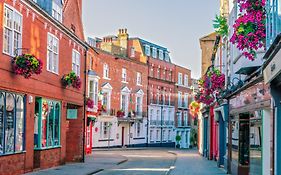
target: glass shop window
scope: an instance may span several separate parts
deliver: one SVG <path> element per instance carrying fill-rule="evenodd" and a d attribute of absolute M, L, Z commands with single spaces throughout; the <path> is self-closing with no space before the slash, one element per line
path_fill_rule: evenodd
<path fill-rule="evenodd" d="M 24 125 L 25 119 L 25 107 L 24 103 L 25 99 L 23 95 L 13 94 L 15 93 L 4 92 L 0 91 L 0 155 L 10 154 L 14 153 L 21 152 L 24 150 L 24 135 L 25 129 L 24 130 L 25 123 Z"/>
<path fill-rule="evenodd" d="M 34 120 L 36 128 L 34 130 L 34 144 L 35 148 L 48 148 L 55 147 L 60 145 L 60 112 L 61 108 L 60 106 L 60 102 L 45 99 L 39 98 L 37 98 L 36 101 Z"/>

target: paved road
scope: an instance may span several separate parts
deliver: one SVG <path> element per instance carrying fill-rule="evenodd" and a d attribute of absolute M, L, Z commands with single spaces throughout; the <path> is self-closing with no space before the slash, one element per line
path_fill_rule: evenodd
<path fill-rule="evenodd" d="M 164 175 L 168 173 L 170 169 L 174 164 L 176 159 L 176 155 L 168 152 L 167 150 L 159 149 L 152 149 L 147 150 L 140 150 L 118 151 L 106 152 L 106 154 L 118 154 L 128 158 L 128 161 L 124 163 L 105 170 L 94 175 Z"/>

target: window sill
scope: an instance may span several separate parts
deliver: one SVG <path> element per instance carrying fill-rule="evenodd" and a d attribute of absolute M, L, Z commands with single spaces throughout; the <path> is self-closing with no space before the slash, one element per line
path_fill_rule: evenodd
<path fill-rule="evenodd" d="M 128 82 L 126 81 L 120 81 L 123 83 L 128 84 Z"/>
<path fill-rule="evenodd" d="M 54 72 L 47 69 L 46 68 L 47 72 L 57 75 L 58 77 L 59 75 L 59 73 Z"/>
<path fill-rule="evenodd" d="M 16 56 L 3 51 L 2 53 L 7 56 L 13 58 Z"/>
<path fill-rule="evenodd" d="M 0 157 L 9 156 L 17 154 L 22 154 L 26 153 L 26 151 L 22 151 L 20 152 L 16 152 L 10 153 L 0 154 Z"/>
<path fill-rule="evenodd" d="M 144 137 L 135 137 L 137 138 L 133 138 L 133 140 L 142 140 L 146 138 Z"/>
<path fill-rule="evenodd" d="M 136 85 L 142 87 L 144 85 L 138 84 Z"/>
<path fill-rule="evenodd" d="M 106 80 L 111 80 L 111 78 L 105 77 L 102 78 Z"/>
<path fill-rule="evenodd" d="M 44 150 L 55 149 L 63 147 L 60 145 L 57 146 L 50 147 L 38 148 L 34 148 L 34 150 L 38 151 L 42 150 L 43 151 Z"/>
<path fill-rule="evenodd" d="M 102 142 L 114 141 L 114 139 L 100 139 L 97 141 Z"/>

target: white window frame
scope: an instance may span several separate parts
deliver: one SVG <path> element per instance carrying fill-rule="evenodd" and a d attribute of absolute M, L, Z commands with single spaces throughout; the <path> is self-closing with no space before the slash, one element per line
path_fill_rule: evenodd
<path fill-rule="evenodd" d="M 122 77 L 121 75 L 122 80 L 120 81 L 124 82 L 127 82 L 127 70 L 124 68 L 122 68 Z"/>
<path fill-rule="evenodd" d="M 137 83 L 135 83 L 139 86 L 143 85 L 142 84 L 142 73 L 138 72 L 137 73 Z"/>
<path fill-rule="evenodd" d="M 181 107 L 182 105 L 182 92 L 178 91 L 178 106 Z"/>
<path fill-rule="evenodd" d="M 52 17 L 53 17 L 60 22 L 62 22 L 62 18 L 63 14 L 62 11 L 62 7 L 59 7 L 61 6 L 54 1 L 56 0 L 52 0 Z"/>
<path fill-rule="evenodd" d="M 120 109 L 122 109 L 122 95 L 126 96 L 125 97 L 125 102 L 124 105 L 125 103 L 125 108 L 124 113 L 125 111 L 125 117 L 129 116 L 128 115 L 129 102 L 130 92 L 128 88 L 127 87 L 123 88 L 123 89 L 120 94 Z"/>
<path fill-rule="evenodd" d="M 178 126 L 179 127 L 181 127 L 183 123 L 182 122 L 182 113 L 180 111 L 177 116 Z"/>
<path fill-rule="evenodd" d="M 168 130 L 168 141 L 172 140 L 171 139 L 171 130 Z"/>
<path fill-rule="evenodd" d="M 164 54 L 163 50 L 159 50 L 159 59 L 162 60 L 164 59 Z"/>
<path fill-rule="evenodd" d="M 110 79 L 109 76 L 109 65 L 106 63 L 104 63 L 103 66 L 103 78 L 106 79 Z"/>
<path fill-rule="evenodd" d="M 87 94 L 89 98 L 91 98 L 94 102 L 94 108 L 96 109 L 98 108 L 97 103 L 98 105 L 98 92 L 99 94 L 98 89 L 99 91 L 98 84 L 99 78 L 96 77 L 92 78 L 94 77 L 89 77 L 88 82 L 88 94 Z M 93 86 L 91 90 L 90 85 L 91 80 L 93 82 Z"/>
<path fill-rule="evenodd" d="M 153 47 L 152 50 L 152 56 L 153 58 L 157 58 L 157 48 Z"/>
<path fill-rule="evenodd" d="M 147 56 L 151 56 L 150 46 L 149 45 L 145 45 L 145 55 Z"/>
<path fill-rule="evenodd" d="M 47 71 L 57 74 L 59 74 L 59 39 L 54 35 L 50 33 L 48 33 L 47 36 Z M 54 45 L 52 45 L 50 49 L 49 44 L 49 39 L 53 39 L 52 44 L 54 40 L 55 41 L 57 42 L 57 50 L 55 53 Z M 51 54 L 52 58 L 49 58 L 49 52 L 51 52 Z M 57 67 L 54 67 L 53 63 L 55 62 L 53 61 L 57 62 L 55 63 Z M 54 61 L 54 57 L 56 54 L 57 59 L 55 60 Z M 51 69 L 50 70 L 49 66 L 52 61 Z"/>
<path fill-rule="evenodd" d="M 131 47 L 130 54 L 131 58 L 135 58 L 135 48 L 133 47 Z"/>
<path fill-rule="evenodd" d="M 153 136 L 153 130 L 150 130 L 150 141 L 154 141 Z"/>
<path fill-rule="evenodd" d="M 184 126 L 188 126 L 188 115 L 187 111 L 184 111 Z"/>
<path fill-rule="evenodd" d="M 135 138 L 140 138 L 142 135 L 142 127 L 140 122 L 136 122 L 138 123 L 135 123 Z"/>
<path fill-rule="evenodd" d="M 80 77 L 80 73 L 81 65 L 80 67 L 81 63 L 81 58 L 80 54 L 77 50 L 73 49 L 72 52 L 72 71 L 75 72 L 76 75 Z"/>
<path fill-rule="evenodd" d="M 188 87 L 188 75 L 186 73 L 184 76 L 184 86 Z"/>
<path fill-rule="evenodd" d="M 103 121 L 105 122 L 101 122 L 100 125 L 101 129 L 100 127 L 100 138 L 103 139 L 111 139 L 111 138 L 113 134 L 111 133 L 110 132 L 112 125 L 112 123 L 111 122 Z M 104 134 L 104 132 L 105 130 L 106 132 L 106 134 Z M 106 130 L 105 129 L 106 126 Z"/>
<path fill-rule="evenodd" d="M 107 94 L 107 104 L 103 104 L 104 101 L 102 99 L 102 105 L 106 105 L 106 110 L 109 111 L 110 111 L 111 107 L 111 99 L 112 89 L 103 87 L 102 89 L 103 97 L 104 98 L 105 97 L 104 94 Z"/>
<path fill-rule="evenodd" d="M 178 73 L 178 85 L 182 85 L 182 73 Z"/>
<path fill-rule="evenodd" d="M 22 14 L 17 11 L 17 10 L 10 6 L 4 3 L 3 14 L 3 53 L 4 53 L 11 56 L 15 56 L 16 52 L 15 54 L 16 49 L 21 48 L 22 46 L 22 34 L 23 22 L 23 18 Z M 6 24 L 5 11 L 6 9 L 10 10 L 12 14 L 11 21 L 11 27 L 10 27 Z M 11 35 L 9 39 L 11 41 L 7 41 L 7 49 L 9 50 L 5 50 L 5 46 L 4 48 L 5 42 L 5 30 L 9 30 L 11 33 Z M 20 18 L 20 30 L 15 29 L 15 14 L 19 16 Z M 19 40 L 18 41 L 18 46 L 19 47 L 15 48 L 15 33 L 19 34 L 20 36 Z M 21 54 L 21 50 L 17 50 L 17 54 Z M 8 46 L 8 42 L 10 42 L 10 47 Z"/>
<path fill-rule="evenodd" d="M 185 106 L 183 106 L 187 108 L 188 106 L 188 93 L 185 93 L 184 96 L 184 100 Z"/>
<path fill-rule="evenodd" d="M 160 141 L 160 136 L 159 138 L 160 132 L 160 130 L 156 130 L 156 141 Z"/>
<path fill-rule="evenodd" d="M 136 100 L 135 111 L 140 113 L 144 112 L 143 111 L 142 107 L 143 108 L 142 102 L 143 104 L 143 96 L 141 95 L 136 95 Z M 139 105 L 139 108 L 140 106 L 140 111 L 137 111 L 137 106 Z M 137 99 L 140 98 L 140 104 L 139 104 L 138 103 Z"/>

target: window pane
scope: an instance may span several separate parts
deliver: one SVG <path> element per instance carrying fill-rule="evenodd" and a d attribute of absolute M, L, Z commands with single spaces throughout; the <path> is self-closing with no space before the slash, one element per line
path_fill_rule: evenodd
<path fill-rule="evenodd" d="M 16 149 L 14 150 L 18 151 L 22 151 L 23 149 L 24 127 L 24 104 L 23 97 L 21 96 L 17 96 L 17 100 L 16 107 L 17 105 L 16 116 Z"/>
<path fill-rule="evenodd" d="M 53 102 L 49 102 L 50 109 L 48 115 L 47 125 L 48 129 L 47 134 L 47 146 L 53 146 L 54 142 L 54 117 L 55 119 L 54 112 L 54 106 Z"/>
<path fill-rule="evenodd" d="M 46 147 L 47 129 L 47 120 L 49 109 L 49 105 L 47 101 L 46 100 L 42 100 L 43 104 L 42 105 L 42 119 L 41 124 L 42 126 L 41 131 L 41 135 L 42 147 Z"/>
<path fill-rule="evenodd" d="M 7 53 L 11 54 L 12 52 L 12 30 L 11 30 L 7 28 L 5 28 L 4 35 L 4 51 Z"/>
<path fill-rule="evenodd" d="M 5 8 L 5 14 L 4 15 L 5 19 L 3 20 L 5 20 L 5 24 L 7 27 L 12 28 L 12 21 L 13 11 L 10 9 L 6 7 Z"/>
<path fill-rule="evenodd" d="M 14 15 L 14 30 L 19 31 L 17 32 L 21 32 L 22 18 L 19 14 L 15 12 Z"/>
<path fill-rule="evenodd" d="M 11 94 L 7 93 L 6 98 L 6 118 L 5 135 L 5 153 L 14 152 L 14 133 L 15 127 L 14 129 L 15 112 L 14 114 L 15 108 L 15 103 L 14 96 Z"/>
<path fill-rule="evenodd" d="M 55 117 L 54 126 L 55 124 L 54 129 L 54 145 L 58 145 L 60 144 L 59 139 L 60 141 L 59 137 L 60 139 L 60 105 L 57 103 L 55 107 Z"/>
<path fill-rule="evenodd" d="M 2 93 L 0 93 L 0 154 L 3 154 L 3 150 L 4 144 L 3 146 L 4 137 L 4 133 L 3 128 L 4 130 L 3 126 L 4 128 L 4 94 Z"/>

